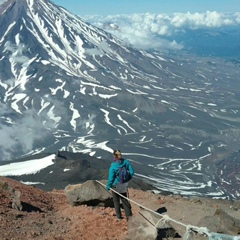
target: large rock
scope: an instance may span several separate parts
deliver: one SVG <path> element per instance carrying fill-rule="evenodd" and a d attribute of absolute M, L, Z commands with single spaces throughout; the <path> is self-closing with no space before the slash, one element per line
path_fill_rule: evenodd
<path fill-rule="evenodd" d="M 240 220 L 233 217 L 228 214 L 228 213 L 221 209 L 217 209 L 214 215 L 215 216 L 207 216 L 203 218 L 199 221 L 199 226 L 206 227 L 212 232 L 227 234 L 232 235 L 236 235 L 240 233 Z"/>
<path fill-rule="evenodd" d="M 220 219 L 221 223 L 220 226 L 220 230 L 219 232 L 228 234 L 232 235 L 236 235 L 240 233 L 240 219 L 237 219 L 229 215 L 228 213 L 221 209 L 217 209 L 215 213 L 215 217 L 216 216 Z"/>
<path fill-rule="evenodd" d="M 238 200 L 234 202 L 232 208 L 237 211 L 240 210 L 240 200 Z"/>
<path fill-rule="evenodd" d="M 0 180 L 0 195 L 3 194 L 8 202 L 11 203 L 11 207 L 14 209 L 22 211 L 23 209 L 22 203 L 21 200 L 21 192 L 18 190 L 16 190 L 8 185 L 5 181 Z"/>
<path fill-rule="evenodd" d="M 18 210 L 22 211 L 23 209 L 22 203 L 21 200 L 21 192 L 19 190 L 15 190 L 13 191 L 12 204 L 12 208 Z"/>
<path fill-rule="evenodd" d="M 82 184 L 70 185 L 67 186 L 64 191 L 70 204 L 73 206 L 81 205 L 100 206 L 109 207 L 113 207 L 113 202 L 111 192 L 107 191 L 102 185 L 93 180 L 88 180 Z M 106 184 L 107 180 L 104 180 L 100 181 L 104 184 Z"/>
<path fill-rule="evenodd" d="M 167 239 L 177 236 L 176 232 L 171 226 L 166 223 L 162 223 L 160 222 L 161 218 L 154 214 L 146 210 L 141 210 L 138 214 L 133 216 L 129 219 L 128 226 L 128 239 L 135 240 L 139 240 L 146 239 L 146 240 Z"/>

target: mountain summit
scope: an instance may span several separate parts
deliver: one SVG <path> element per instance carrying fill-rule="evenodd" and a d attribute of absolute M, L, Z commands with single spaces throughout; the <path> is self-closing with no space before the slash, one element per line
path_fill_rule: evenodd
<path fill-rule="evenodd" d="M 110 34 L 85 22 L 81 18 L 54 4 L 50 1 L 36 0 L 9 0 L 0 6 L 0 75 L 1 135 L 0 152 L 3 160 L 9 160 L 44 152 L 54 152 L 61 150 L 85 153 L 98 158 L 112 158 L 112 150 L 120 147 L 125 157 L 151 169 L 148 174 L 143 176 L 154 182 L 160 188 L 182 194 L 235 198 L 239 195 L 239 166 L 236 159 L 239 148 L 240 128 L 239 117 L 239 67 L 216 59 L 199 59 L 192 56 L 173 57 L 137 50 Z"/>

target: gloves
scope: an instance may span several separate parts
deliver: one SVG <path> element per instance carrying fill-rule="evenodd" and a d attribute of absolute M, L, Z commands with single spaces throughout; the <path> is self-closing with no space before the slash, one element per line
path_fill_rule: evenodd
<path fill-rule="evenodd" d="M 110 186 L 106 186 L 106 190 L 110 190 Z"/>

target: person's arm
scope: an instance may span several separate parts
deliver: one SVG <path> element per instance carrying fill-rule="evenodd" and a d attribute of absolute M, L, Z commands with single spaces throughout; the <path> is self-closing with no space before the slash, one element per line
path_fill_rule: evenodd
<path fill-rule="evenodd" d="M 106 186 L 106 189 L 109 190 L 111 189 L 109 188 L 111 188 L 113 183 L 115 179 L 115 175 L 114 170 L 111 166 L 109 169 L 108 180 L 108 182 Z"/>

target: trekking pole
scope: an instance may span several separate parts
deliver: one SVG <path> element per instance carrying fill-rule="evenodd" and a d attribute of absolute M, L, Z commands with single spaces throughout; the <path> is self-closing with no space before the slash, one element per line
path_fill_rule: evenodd
<path fill-rule="evenodd" d="M 129 195 L 128 186 L 127 188 L 127 198 L 129 199 L 130 198 Z"/>

